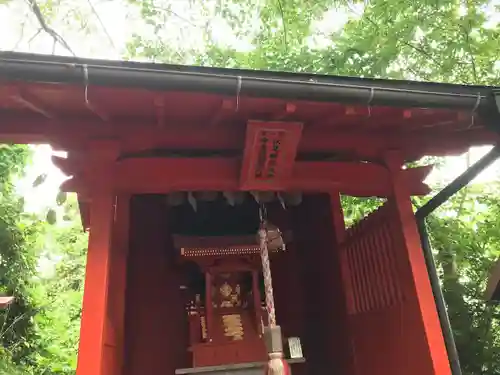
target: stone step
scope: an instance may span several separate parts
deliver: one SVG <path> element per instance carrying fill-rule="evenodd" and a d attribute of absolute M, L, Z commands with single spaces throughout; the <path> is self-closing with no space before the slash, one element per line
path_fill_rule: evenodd
<path fill-rule="evenodd" d="M 205 375 L 262 375 L 265 364 L 264 362 L 251 362 L 253 363 L 232 364 L 226 365 L 212 366 L 193 368 L 189 368 L 179 369 L 175 371 L 176 375 L 190 374 Z M 288 359 L 287 361 L 291 366 L 293 371 L 293 365 L 302 363 L 306 362 L 304 358 L 298 358 L 294 359 Z"/>

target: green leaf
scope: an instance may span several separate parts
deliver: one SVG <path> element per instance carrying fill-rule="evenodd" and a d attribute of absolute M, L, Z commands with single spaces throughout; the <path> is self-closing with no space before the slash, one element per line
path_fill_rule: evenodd
<path fill-rule="evenodd" d="M 47 212 L 46 219 L 46 220 L 50 225 L 54 225 L 56 223 L 57 219 L 57 215 L 55 210 L 51 209 Z"/>
<path fill-rule="evenodd" d="M 44 174 L 39 175 L 34 181 L 32 185 L 33 187 L 37 187 L 44 183 L 46 180 L 48 176 L 46 173 L 42 173 Z"/>
<path fill-rule="evenodd" d="M 56 200 L 57 205 L 61 206 L 62 205 L 67 201 L 67 193 L 65 192 L 60 191 L 57 195 Z"/>

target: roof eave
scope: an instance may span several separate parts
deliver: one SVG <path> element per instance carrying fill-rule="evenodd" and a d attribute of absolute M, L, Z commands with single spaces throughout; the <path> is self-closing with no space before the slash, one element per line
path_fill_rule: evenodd
<path fill-rule="evenodd" d="M 0 79 L 11 81 L 35 82 L 139 88 L 162 91 L 179 91 L 208 92 L 221 95 L 278 98 L 293 100 L 320 101 L 327 101 L 387 106 L 431 108 L 446 108 L 469 111 L 488 112 L 493 108 L 498 112 L 496 100 L 500 94 L 500 88 L 479 86 L 469 86 L 406 81 L 381 80 L 288 73 L 280 73 L 244 70 L 140 63 L 116 62 L 13 53 L 0 53 Z"/>

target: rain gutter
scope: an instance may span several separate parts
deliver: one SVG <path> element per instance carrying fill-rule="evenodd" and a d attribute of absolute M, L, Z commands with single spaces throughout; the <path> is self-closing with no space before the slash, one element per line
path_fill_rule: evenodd
<path fill-rule="evenodd" d="M 259 97 L 314 101 L 326 101 L 372 105 L 430 108 L 452 108 L 479 112 L 492 105 L 489 101 L 492 91 L 500 88 L 480 86 L 470 86 L 402 81 L 381 80 L 286 73 L 181 66 L 139 63 L 115 62 L 56 57 L 50 59 L 46 56 L 15 53 L 0 53 L 0 80 L 106 86 L 138 88 L 163 91 L 179 91 L 208 92 L 222 95 Z"/>

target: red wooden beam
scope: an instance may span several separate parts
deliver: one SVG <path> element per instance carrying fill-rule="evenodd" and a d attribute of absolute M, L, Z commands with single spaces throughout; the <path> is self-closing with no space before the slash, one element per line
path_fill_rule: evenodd
<path fill-rule="evenodd" d="M 154 98 L 154 104 L 157 121 L 157 124 L 159 128 L 164 128 L 165 124 L 166 112 L 166 108 L 165 99 L 163 95 L 159 95 Z"/>
<path fill-rule="evenodd" d="M 5 85 L 0 88 L 0 93 L 5 94 L 12 100 L 35 113 L 40 114 L 48 119 L 53 119 L 57 117 L 55 113 L 48 109 L 46 105 L 42 103 L 38 97 L 29 92 L 18 87 L 14 85 Z"/>
<path fill-rule="evenodd" d="M 67 176 L 72 176 L 81 173 L 83 170 L 87 161 L 85 157 L 78 157 L 72 156 L 67 158 L 54 155 L 51 158 L 53 164 L 63 172 Z"/>
<path fill-rule="evenodd" d="M 282 121 L 289 117 L 294 113 L 297 111 L 297 105 L 293 103 L 289 102 L 287 102 L 284 106 L 283 111 L 274 116 L 273 121 L 277 121 L 281 120 Z"/>
<path fill-rule="evenodd" d="M 245 126 L 241 124 L 231 124 L 232 126 L 209 127 L 198 124 L 166 124 L 164 129 L 159 129 L 156 120 L 147 120 L 131 122 L 101 122 L 86 120 L 77 120 L 57 121 L 31 117 L 19 118 L 12 116 L 1 116 L 0 143 L 54 143 L 68 151 L 85 148 L 89 139 L 102 138 L 111 138 L 119 140 L 121 152 L 136 152 L 153 148 L 224 150 L 243 150 L 245 138 Z M 299 144 L 298 152 L 322 151 L 327 152 L 345 152 L 366 159 L 381 158 L 385 151 L 392 149 L 401 149 L 404 157 L 415 158 L 425 155 L 432 155 L 436 156 L 461 153 L 472 145 L 482 145 L 493 144 L 499 140 L 498 136 L 486 130 L 472 129 L 459 132 L 450 132 L 433 129 L 416 132 L 405 132 L 385 128 L 383 132 L 340 131 L 334 127 L 327 129 L 318 127 L 309 129 L 306 123 L 306 129 Z"/>
<path fill-rule="evenodd" d="M 219 125 L 223 122 L 227 120 L 231 115 L 234 115 L 236 108 L 236 101 L 233 99 L 222 99 L 220 106 L 216 110 L 211 116 L 208 122 L 210 128 L 212 128 Z"/>
<path fill-rule="evenodd" d="M 239 179 L 240 169 L 240 161 L 236 159 L 222 158 L 136 158 L 123 160 L 115 164 L 115 185 L 118 190 L 134 193 L 165 193 L 171 191 L 234 191 L 243 190 Z M 338 190 L 342 193 L 357 196 L 388 196 L 392 193 L 388 170 L 380 165 L 369 163 L 326 162 L 296 162 L 291 176 L 283 186 L 286 191 L 309 191 L 313 192 Z M 426 195 L 430 189 L 422 181 L 430 171 L 431 167 L 423 167 L 409 169 L 402 171 L 405 182 L 412 195 Z M 92 175 L 94 169 L 90 164 L 85 175 L 78 175 L 64 183 L 61 188 L 65 191 L 74 191 L 84 195 L 88 190 L 87 181 Z M 273 190 L 270 185 L 267 190 Z"/>

